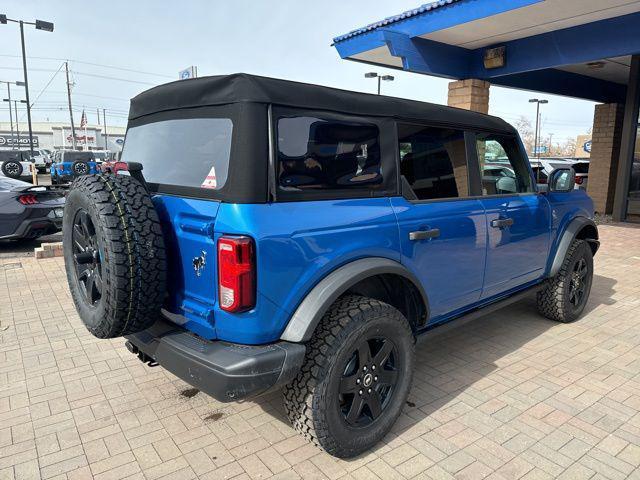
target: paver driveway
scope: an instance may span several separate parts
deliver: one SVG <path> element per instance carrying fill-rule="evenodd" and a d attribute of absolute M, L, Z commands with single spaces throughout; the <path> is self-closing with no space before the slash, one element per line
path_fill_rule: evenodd
<path fill-rule="evenodd" d="M 596 259 L 596 275 L 586 317 L 571 325 L 554 324 L 537 316 L 532 302 L 524 302 L 424 342 L 419 350 L 414 386 L 403 414 L 385 441 L 365 456 L 349 461 L 336 460 L 307 443 L 288 426 L 278 394 L 252 402 L 222 405 L 164 371 L 143 365 L 123 347 L 123 340 L 101 341 L 90 336 L 79 321 L 68 294 L 62 260 L 0 259 L 0 478 L 210 478 L 376 478 L 529 478 L 640 478 L 640 227 L 601 226 L 602 248 Z"/>

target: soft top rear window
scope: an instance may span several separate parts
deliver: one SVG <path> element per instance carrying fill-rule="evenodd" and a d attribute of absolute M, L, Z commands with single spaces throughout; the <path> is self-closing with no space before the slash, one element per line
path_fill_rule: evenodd
<path fill-rule="evenodd" d="M 64 152 L 63 155 L 62 160 L 65 162 L 85 161 L 90 161 L 94 160 L 94 156 L 93 152 Z"/>
<path fill-rule="evenodd" d="M 130 127 L 127 132 L 121 160 L 125 162 L 140 162 L 143 166 L 143 173 L 146 181 L 154 184 L 212 189 L 216 190 L 223 187 L 227 179 L 231 153 L 233 123 L 230 118 L 191 118 L 165 119 Z"/>

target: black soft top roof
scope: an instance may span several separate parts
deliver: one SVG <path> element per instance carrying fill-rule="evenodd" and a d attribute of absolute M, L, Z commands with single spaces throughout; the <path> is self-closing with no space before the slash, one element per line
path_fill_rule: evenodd
<path fill-rule="evenodd" d="M 138 95 L 131 100 L 129 120 L 155 113 L 185 108 L 220 105 L 244 102 L 270 104 L 311 109 L 327 110 L 356 115 L 391 117 L 427 121 L 513 133 L 513 127 L 500 118 L 456 108 L 393 97 L 374 95 L 303 83 L 239 73 L 225 76 L 212 76 L 172 82 L 152 88 Z"/>

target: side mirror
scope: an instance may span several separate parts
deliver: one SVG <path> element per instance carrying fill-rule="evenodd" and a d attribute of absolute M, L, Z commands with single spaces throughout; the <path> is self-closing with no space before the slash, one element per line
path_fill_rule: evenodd
<path fill-rule="evenodd" d="M 548 178 L 548 192 L 570 192 L 574 189 L 575 183 L 575 171 L 571 168 L 559 168 L 552 171 Z"/>

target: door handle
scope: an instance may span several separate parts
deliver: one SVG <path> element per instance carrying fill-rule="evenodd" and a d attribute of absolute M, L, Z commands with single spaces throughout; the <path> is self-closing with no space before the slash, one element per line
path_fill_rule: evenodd
<path fill-rule="evenodd" d="M 409 233 L 409 239 L 412 241 L 416 241 L 428 239 L 436 238 L 440 236 L 440 230 L 436 228 L 434 229 L 415 231 Z"/>
<path fill-rule="evenodd" d="M 491 226 L 495 228 L 502 228 L 506 227 L 511 226 L 515 223 L 514 222 L 513 218 L 498 218 L 500 219 L 495 219 L 490 222 Z"/>

